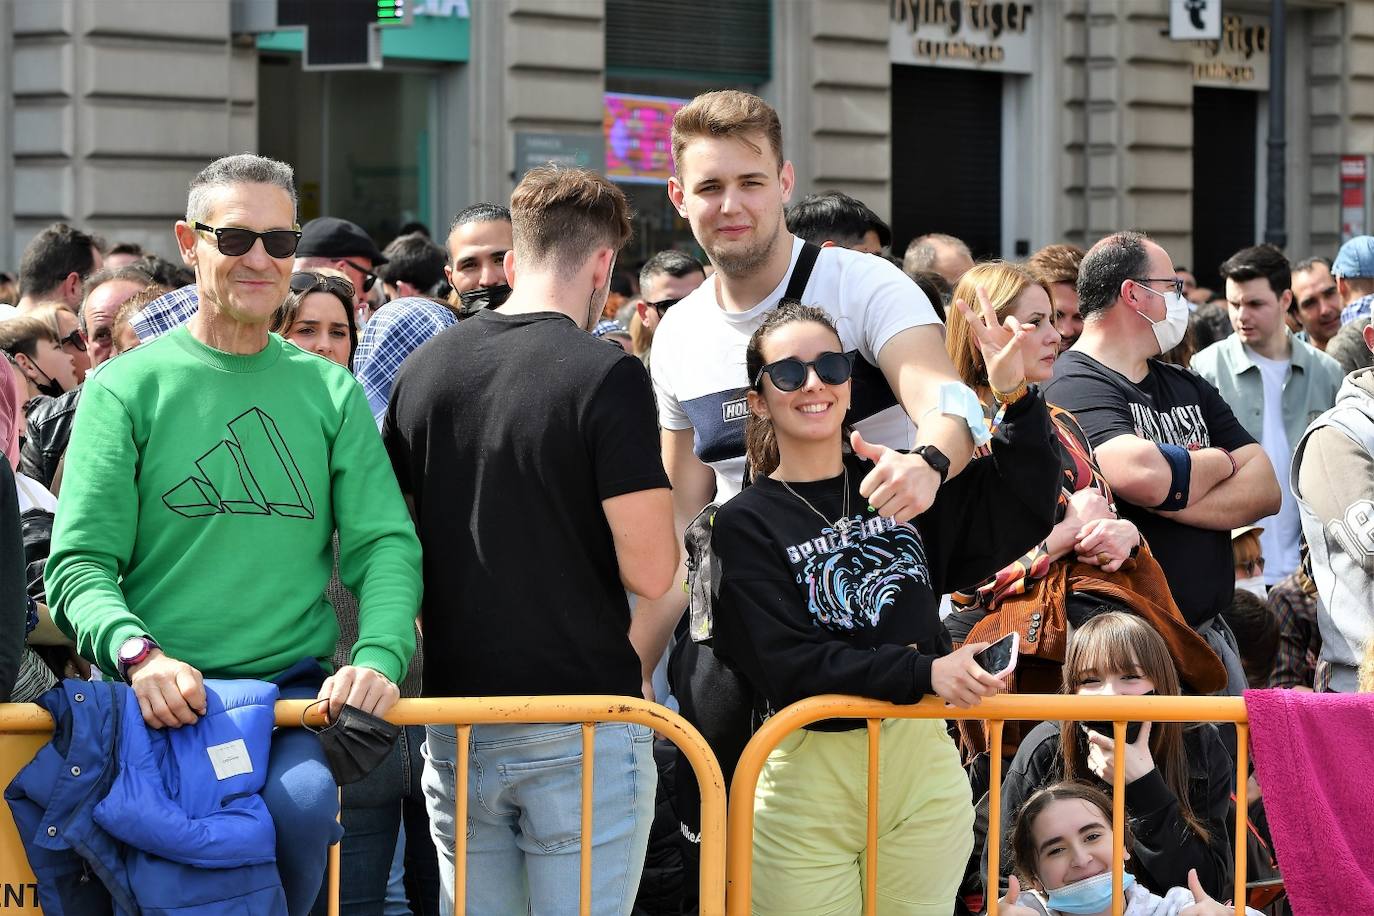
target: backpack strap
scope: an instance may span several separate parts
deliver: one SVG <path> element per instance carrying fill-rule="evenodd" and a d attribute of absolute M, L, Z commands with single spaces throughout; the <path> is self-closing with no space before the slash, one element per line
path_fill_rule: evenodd
<path fill-rule="evenodd" d="M 819 254 L 822 249 L 813 243 L 805 242 L 791 275 L 789 282 L 783 295 L 783 299 L 800 300 L 808 283 Z"/>

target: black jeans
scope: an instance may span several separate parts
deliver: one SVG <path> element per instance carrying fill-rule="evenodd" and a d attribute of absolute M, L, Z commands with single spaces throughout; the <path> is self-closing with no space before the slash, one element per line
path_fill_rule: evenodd
<path fill-rule="evenodd" d="M 342 819 L 344 830 L 340 858 L 340 912 L 346 916 L 374 916 L 383 912 L 388 882 L 399 830 L 405 828 L 405 888 L 411 911 L 418 916 L 439 916 L 438 858 L 430 834 L 421 781 L 424 762 L 419 750 L 425 734 L 424 726 L 406 726 L 386 760 L 362 780 L 342 788 Z M 313 916 L 327 914 L 327 883 L 312 910 Z"/>

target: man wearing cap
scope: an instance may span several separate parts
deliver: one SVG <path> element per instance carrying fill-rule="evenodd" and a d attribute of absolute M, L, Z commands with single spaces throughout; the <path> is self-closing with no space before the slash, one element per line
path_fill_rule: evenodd
<path fill-rule="evenodd" d="M 320 217 L 307 222 L 303 227 L 294 267 L 297 271 L 325 267 L 336 269 L 346 274 L 352 283 L 355 291 L 355 306 L 359 324 L 365 323 L 374 311 L 370 308 L 368 295 L 379 278 L 374 269 L 388 261 L 367 232 L 355 223 L 336 217 Z"/>
<path fill-rule="evenodd" d="M 1331 267 L 1331 272 L 1336 278 L 1337 291 L 1344 305 L 1341 315 L 1342 325 L 1348 324 L 1360 318 L 1369 318 L 1374 300 L 1374 236 L 1363 235 L 1352 238 L 1342 245 Z"/>

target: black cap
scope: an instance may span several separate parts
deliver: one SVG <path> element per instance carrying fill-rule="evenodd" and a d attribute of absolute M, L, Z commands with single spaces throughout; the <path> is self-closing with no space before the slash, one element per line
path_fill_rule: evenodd
<path fill-rule="evenodd" d="M 335 217 L 321 217 L 308 221 L 302 228 L 302 236 L 296 251 L 296 257 L 313 257 L 342 258 L 359 256 L 369 258 L 375 266 L 387 263 L 388 259 L 383 255 L 367 232 L 353 222 Z"/>

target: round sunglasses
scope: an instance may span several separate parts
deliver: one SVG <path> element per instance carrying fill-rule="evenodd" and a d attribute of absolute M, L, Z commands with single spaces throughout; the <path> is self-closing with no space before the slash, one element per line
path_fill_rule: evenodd
<path fill-rule="evenodd" d="M 764 374 L 768 375 L 777 389 L 784 392 L 793 392 L 805 386 L 809 370 L 814 368 L 820 381 L 828 385 L 840 385 L 850 380 L 853 372 L 853 355 L 849 353 L 833 352 L 823 352 L 810 362 L 794 357 L 788 357 L 763 366 L 755 377 L 752 384 L 755 389 L 759 387 Z"/>
<path fill-rule="evenodd" d="M 225 256 L 236 257 L 247 254 L 257 240 L 262 239 L 264 249 L 269 256 L 275 259 L 286 259 L 294 256 L 302 235 L 299 229 L 280 229 L 261 232 L 235 227 L 216 228 L 195 220 L 191 225 L 195 230 L 212 234 L 216 240 L 218 251 Z"/>

